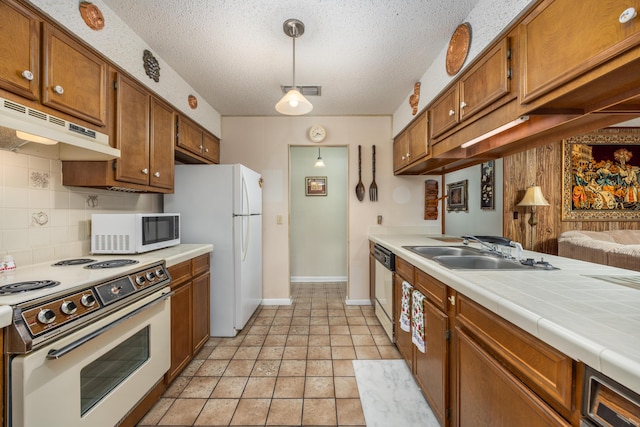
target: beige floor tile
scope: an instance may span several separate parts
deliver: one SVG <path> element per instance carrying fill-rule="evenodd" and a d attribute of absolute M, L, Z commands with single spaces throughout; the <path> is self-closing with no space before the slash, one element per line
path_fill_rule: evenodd
<path fill-rule="evenodd" d="M 359 399 L 359 394 L 357 385 L 355 377 L 348 377 L 334 377 L 335 393 L 335 398 L 355 398 Z"/>
<path fill-rule="evenodd" d="M 256 361 L 254 360 L 233 360 L 229 362 L 227 367 L 222 375 L 225 376 L 248 377 L 250 374 Z"/>
<path fill-rule="evenodd" d="M 287 377 L 279 376 L 277 379 L 273 395 L 273 399 L 282 398 L 300 398 L 304 397 L 305 378 L 301 376 L 295 376 Z"/>
<path fill-rule="evenodd" d="M 308 348 L 308 354 L 307 359 L 312 360 L 316 360 L 320 359 L 322 360 L 327 359 L 331 359 L 331 347 L 327 346 L 314 346 Z"/>
<path fill-rule="evenodd" d="M 171 398 L 177 398 L 184 389 L 189 383 L 193 377 L 178 376 L 163 393 L 163 397 Z M 211 378 L 217 378 L 216 376 Z"/>
<path fill-rule="evenodd" d="M 337 425 L 335 399 L 304 399 L 303 406 L 303 413 L 302 426 Z"/>
<path fill-rule="evenodd" d="M 266 425 L 283 426 L 287 425 L 292 426 L 296 426 L 301 425 L 303 401 L 302 399 L 272 399 L 268 415 Z"/>
<path fill-rule="evenodd" d="M 308 317 L 297 317 L 293 316 L 291 322 L 291 326 L 307 326 L 307 328 L 310 324 L 310 318 Z"/>
<path fill-rule="evenodd" d="M 280 367 L 279 373 L 278 377 L 299 376 L 304 376 L 306 371 L 306 360 L 282 360 Z"/>
<path fill-rule="evenodd" d="M 356 355 L 353 347 L 332 347 L 331 349 L 332 355 L 332 359 L 356 359 Z"/>
<path fill-rule="evenodd" d="M 372 336 L 373 335 L 366 334 L 368 335 L 351 335 L 352 340 L 354 346 L 371 346 L 375 345 L 375 342 Z"/>
<path fill-rule="evenodd" d="M 166 413 L 175 400 L 171 398 L 161 398 L 154 405 L 138 424 L 140 426 L 155 426 L 161 419 Z"/>
<path fill-rule="evenodd" d="M 360 399 L 336 399 L 337 421 L 339 425 L 365 425 L 365 421 Z"/>
<path fill-rule="evenodd" d="M 306 376 L 319 376 L 324 377 L 333 376 L 333 366 L 331 360 L 308 360 L 306 370 Z"/>
<path fill-rule="evenodd" d="M 282 359 L 284 351 L 284 346 L 271 347 L 263 346 L 258 356 L 258 359 Z"/>
<path fill-rule="evenodd" d="M 280 308 L 277 310 L 276 317 L 292 317 L 293 315 L 293 309 L 288 309 L 290 308 L 284 309 Z"/>
<path fill-rule="evenodd" d="M 208 359 L 228 360 L 232 359 L 238 347 L 232 346 L 218 346 L 212 350 L 212 351 L 209 355 Z"/>
<path fill-rule="evenodd" d="M 242 343 L 242 346 L 262 346 L 264 342 L 267 335 L 265 334 L 248 334 L 245 338 Z"/>
<path fill-rule="evenodd" d="M 367 360 L 381 359 L 380 355 L 376 346 L 356 346 L 355 349 L 356 355 L 358 359 L 369 359 Z"/>
<path fill-rule="evenodd" d="M 269 334 L 266 338 L 263 344 L 265 346 L 284 346 L 286 343 L 287 335 L 273 335 Z"/>
<path fill-rule="evenodd" d="M 237 360 L 244 359 L 257 359 L 259 352 L 260 354 L 261 346 L 240 346 L 234 355 L 233 359 Z"/>
<path fill-rule="evenodd" d="M 308 344 L 310 346 L 328 346 L 332 343 L 330 341 L 330 337 L 328 334 L 328 327 L 326 327 L 327 329 L 327 334 L 317 335 L 309 335 L 309 339 Z"/>
<path fill-rule="evenodd" d="M 330 326 L 330 333 L 331 335 L 340 334 L 350 334 L 349 327 L 346 325 L 334 325 Z"/>
<path fill-rule="evenodd" d="M 219 345 L 222 346 L 236 346 L 236 347 L 240 345 L 245 337 L 245 335 L 237 335 L 239 336 L 233 337 L 221 338 L 220 341 Z"/>
<path fill-rule="evenodd" d="M 289 334 L 300 335 L 309 335 L 309 331 L 310 329 L 308 323 L 302 325 L 300 324 L 294 324 L 293 321 L 289 331 Z"/>
<path fill-rule="evenodd" d="M 329 329 L 328 325 L 312 325 L 314 324 L 310 325 L 309 334 L 312 335 L 328 335 L 329 333 Z"/>
<path fill-rule="evenodd" d="M 257 360 L 255 364 L 251 373 L 252 377 L 256 376 L 265 377 L 274 377 L 278 375 L 279 368 L 281 361 L 279 360 Z"/>
<path fill-rule="evenodd" d="M 346 315 L 345 310 L 341 308 L 339 309 L 329 309 L 328 312 L 328 316 L 331 317 L 337 316 L 340 317 L 345 317 Z"/>
<path fill-rule="evenodd" d="M 329 326 L 328 317 L 324 316 L 325 317 L 312 317 L 310 320 L 310 325 L 313 326 L 315 325 L 320 326 Z"/>
<path fill-rule="evenodd" d="M 227 399 L 232 398 L 239 398 L 241 397 L 247 382 L 248 377 L 222 377 L 218 382 L 213 391 L 210 397 L 218 399 L 219 398 Z"/>
<path fill-rule="evenodd" d="M 305 384 L 304 399 L 313 398 L 335 398 L 334 381 L 333 377 L 306 377 Z"/>
<path fill-rule="evenodd" d="M 207 359 L 213 350 L 215 348 L 208 346 L 203 346 L 201 350 L 195 355 L 194 354 L 194 359 Z"/>
<path fill-rule="evenodd" d="M 372 336 L 376 345 L 381 346 L 385 346 L 394 345 L 386 334 L 381 335 L 377 334 L 373 334 Z"/>
<path fill-rule="evenodd" d="M 199 368 L 195 373 L 196 376 L 221 376 L 229 364 L 230 362 L 227 360 L 213 360 L 209 359 L 204 361 Z"/>
<path fill-rule="evenodd" d="M 200 413 L 207 401 L 207 399 L 176 399 L 158 423 L 158 425 L 192 425 Z"/>
<path fill-rule="evenodd" d="M 276 377 L 250 377 L 243 391 L 242 398 L 270 398 L 272 397 L 276 382 Z M 350 397 L 349 395 L 344 397 Z"/>
<path fill-rule="evenodd" d="M 382 359 L 398 359 L 402 358 L 402 357 L 398 350 L 395 346 L 391 345 L 387 345 L 381 346 L 380 345 L 377 347 L 379 352 Z"/>
<path fill-rule="evenodd" d="M 180 375 L 183 376 L 192 376 L 201 368 L 205 361 L 206 360 L 200 359 L 196 359 L 198 360 L 192 360 L 187 366 L 181 373 Z"/>
<path fill-rule="evenodd" d="M 268 325 L 254 325 L 249 328 L 247 335 L 265 335 L 268 333 L 270 326 Z"/>
<path fill-rule="evenodd" d="M 253 326 L 261 325 L 262 326 L 270 326 L 273 320 L 272 318 L 262 317 L 257 317 L 254 321 Z"/>
<path fill-rule="evenodd" d="M 286 345 L 283 355 L 283 359 L 307 359 L 307 346 L 292 346 Z"/>
<path fill-rule="evenodd" d="M 353 364 L 352 360 L 333 360 L 333 369 L 335 377 L 342 376 L 354 377 L 355 375 Z"/>
<path fill-rule="evenodd" d="M 327 317 L 328 315 L 328 310 L 325 308 L 312 308 L 310 315 L 312 317 L 323 317 L 321 316 Z"/>
<path fill-rule="evenodd" d="M 372 335 L 382 335 L 386 334 L 382 326 L 373 326 L 373 325 L 368 327 Z"/>
<path fill-rule="evenodd" d="M 286 345 L 289 346 L 307 346 L 309 338 L 308 335 L 289 335 L 287 339 Z"/>
<path fill-rule="evenodd" d="M 353 326 L 349 326 L 349 333 L 352 335 L 365 335 L 370 334 L 372 333 L 369 327 L 365 325 L 355 325 Z M 384 329 L 383 332 L 384 334 Z"/>
<path fill-rule="evenodd" d="M 269 334 L 278 335 L 285 335 L 289 333 L 289 331 L 290 327 L 288 323 L 287 325 L 275 325 L 271 326 L 269 330 Z"/>
<path fill-rule="evenodd" d="M 254 425 L 264 425 L 266 421 L 271 399 L 240 399 L 230 425 L 239 425 L 243 426 Z"/>
<path fill-rule="evenodd" d="M 348 325 L 347 319 L 346 316 L 329 316 L 329 325 L 331 326 Z"/>
<path fill-rule="evenodd" d="M 226 426 L 230 423 L 239 401 L 239 399 L 209 399 L 202 410 L 194 425 L 197 426 Z"/>
<path fill-rule="evenodd" d="M 353 346 L 353 342 L 351 336 L 352 335 L 332 335 L 330 336 L 331 346 Z"/>
<path fill-rule="evenodd" d="M 365 318 L 362 316 L 355 316 L 351 317 L 347 317 L 347 321 L 350 326 L 363 325 L 367 325 Z"/>
<path fill-rule="evenodd" d="M 311 310 L 310 308 L 302 307 L 302 304 L 296 304 L 293 314 L 294 317 L 301 317 L 303 316 L 308 318 L 311 314 Z"/>
<path fill-rule="evenodd" d="M 208 398 L 211 394 L 218 382 L 221 377 L 193 377 L 189 383 L 184 389 L 180 395 L 180 398 Z"/>
<path fill-rule="evenodd" d="M 275 317 L 272 323 L 272 326 L 288 326 L 291 324 L 292 318 L 286 317 L 277 317 L 276 319 Z"/>

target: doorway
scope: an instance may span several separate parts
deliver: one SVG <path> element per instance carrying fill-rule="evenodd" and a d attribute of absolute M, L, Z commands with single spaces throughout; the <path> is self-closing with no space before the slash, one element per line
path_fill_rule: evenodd
<path fill-rule="evenodd" d="M 290 279 L 292 283 L 312 283 L 347 282 L 348 273 L 348 148 L 344 146 L 290 146 L 289 163 L 290 232 L 289 236 L 290 250 Z M 325 168 L 313 167 L 319 155 L 324 160 Z"/>

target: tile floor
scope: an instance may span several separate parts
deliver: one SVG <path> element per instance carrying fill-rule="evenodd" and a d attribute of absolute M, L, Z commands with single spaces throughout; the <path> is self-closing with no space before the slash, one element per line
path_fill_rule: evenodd
<path fill-rule="evenodd" d="M 344 283 L 317 284 L 292 284 L 293 305 L 287 306 L 261 306 L 240 334 L 233 338 L 211 338 L 199 354 L 174 382 L 159 401 L 137 426 L 305 426 L 309 425 L 364 426 L 365 422 L 352 363 L 353 359 L 399 359 L 401 356 L 385 334 L 373 312 L 372 306 L 349 306 L 345 304 L 346 287 Z"/>

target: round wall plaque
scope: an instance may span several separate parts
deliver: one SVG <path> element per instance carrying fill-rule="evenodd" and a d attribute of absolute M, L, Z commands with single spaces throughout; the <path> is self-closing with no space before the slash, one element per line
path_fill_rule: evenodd
<path fill-rule="evenodd" d="M 81 16 L 88 27 L 94 30 L 101 30 L 104 26 L 104 18 L 99 8 L 95 4 L 88 2 L 80 2 L 79 9 Z"/>
<path fill-rule="evenodd" d="M 471 28 L 469 23 L 463 23 L 458 26 L 454 32 L 449 43 L 446 58 L 446 71 L 451 77 L 459 72 L 466 59 L 471 41 Z"/>

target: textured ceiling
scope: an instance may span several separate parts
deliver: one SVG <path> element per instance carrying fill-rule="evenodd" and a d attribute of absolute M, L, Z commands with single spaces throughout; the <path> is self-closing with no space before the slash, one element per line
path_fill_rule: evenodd
<path fill-rule="evenodd" d="M 280 85 L 292 85 L 292 40 L 283 33 L 282 24 L 288 18 L 300 19 L 305 25 L 305 34 L 296 40 L 296 85 L 322 85 L 322 96 L 308 98 L 314 106 L 313 115 L 392 114 L 412 90 L 414 82 L 419 81 L 437 55 L 445 48 L 455 28 L 464 20 L 478 0 L 180 0 L 105 0 L 106 4 L 138 34 L 161 59 L 177 72 L 221 115 L 277 115 L 274 106 L 282 96 Z"/>

